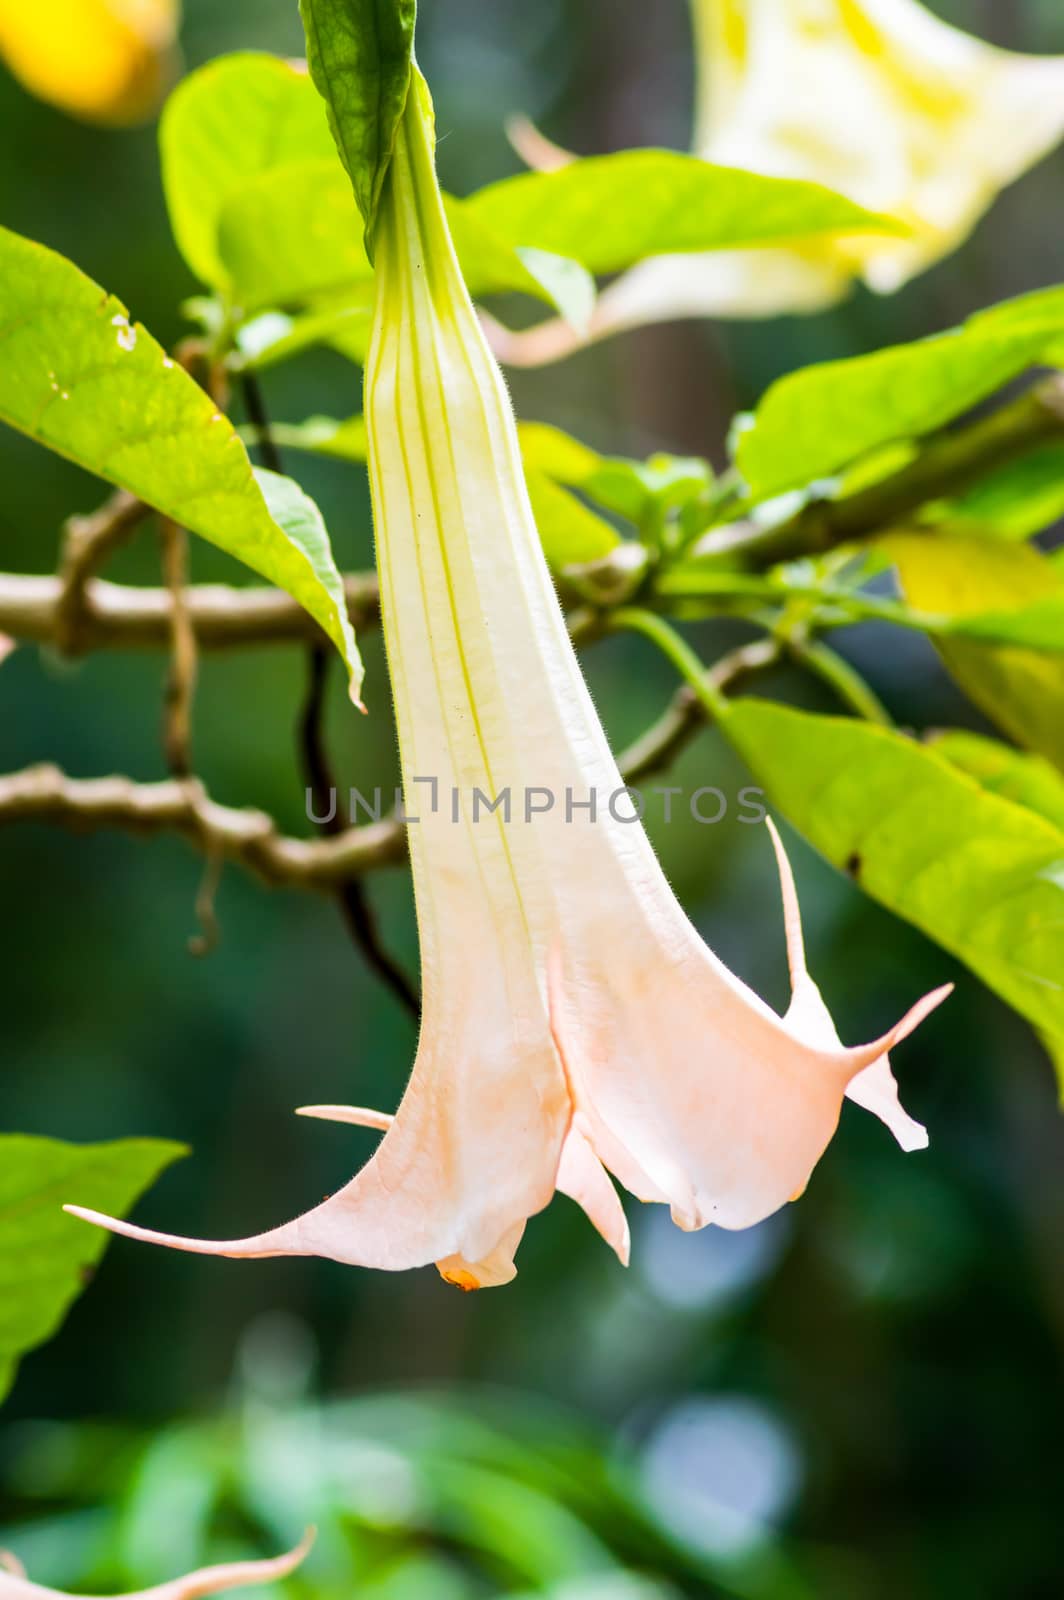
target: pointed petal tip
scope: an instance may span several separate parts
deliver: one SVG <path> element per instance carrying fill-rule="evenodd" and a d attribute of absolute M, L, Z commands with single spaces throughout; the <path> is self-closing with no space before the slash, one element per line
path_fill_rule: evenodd
<path fill-rule="evenodd" d="M 797 992 L 808 979 L 800 906 L 792 868 L 781 837 L 771 816 L 766 813 L 765 822 L 776 858 L 782 896 L 788 962 L 793 991 Z"/>
<path fill-rule="evenodd" d="M 548 138 L 526 114 L 516 113 L 507 117 L 504 126 L 507 139 L 515 153 L 533 171 L 547 172 L 557 170 L 574 162 L 574 155 Z"/>
<path fill-rule="evenodd" d="M 244 1240 L 212 1241 L 169 1234 L 140 1227 L 132 1223 L 75 1205 L 64 1205 L 63 1209 L 67 1214 L 122 1237 L 187 1253 L 209 1256 L 251 1259 L 269 1257 L 287 1253 L 282 1236 L 285 1230 L 280 1228 L 270 1235 L 255 1236 Z"/>
<path fill-rule="evenodd" d="M 919 1000 L 888 1033 L 870 1044 L 847 1049 L 845 1055 L 851 1067 L 855 1067 L 859 1070 L 872 1064 L 913 1033 L 918 1026 L 952 994 L 955 987 L 953 983 L 947 983 L 930 992 Z"/>
<path fill-rule="evenodd" d="M 347 1124 L 385 1132 L 390 1129 L 395 1120 L 394 1115 L 366 1108 L 337 1105 L 313 1105 L 296 1108 L 295 1115 L 307 1118 Z"/>

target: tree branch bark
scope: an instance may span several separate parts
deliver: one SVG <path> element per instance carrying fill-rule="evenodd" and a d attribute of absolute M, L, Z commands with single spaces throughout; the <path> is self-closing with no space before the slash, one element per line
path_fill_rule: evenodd
<path fill-rule="evenodd" d="M 199 584 L 186 590 L 186 610 L 199 647 L 206 650 L 313 641 L 322 637 L 315 621 L 293 600 L 280 590 L 259 586 L 239 588 L 220 584 Z M 78 650 L 167 648 L 172 640 L 173 600 L 167 589 L 121 585 L 94 578 L 84 586 L 85 609 L 78 639 Z M 58 577 L 0 573 L 0 632 L 21 642 L 59 644 L 59 612 L 64 586 Z M 356 629 L 368 630 L 379 622 L 379 597 L 375 574 L 350 574 L 345 580 L 349 614 Z"/>

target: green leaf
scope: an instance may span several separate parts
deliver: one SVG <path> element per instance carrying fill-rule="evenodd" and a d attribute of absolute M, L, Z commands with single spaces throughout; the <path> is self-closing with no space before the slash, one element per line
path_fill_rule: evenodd
<path fill-rule="evenodd" d="M 525 471 L 540 474 L 568 488 L 580 490 L 601 506 L 625 517 L 638 526 L 646 514 L 653 498 L 646 471 L 641 463 L 618 457 L 605 457 L 554 425 L 522 421 L 518 426 Z"/>
<path fill-rule="evenodd" d="M 875 450 L 935 431 L 1045 357 L 1053 342 L 1064 334 L 1064 295 L 1055 290 L 993 309 L 942 335 L 855 358 L 818 364 L 791 374 L 770 387 L 753 416 L 739 427 L 735 462 L 755 497 L 762 500 L 827 477 Z"/>
<path fill-rule="evenodd" d="M 991 737 L 962 730 L 935 731 L 930 740 L 934 750 L 977 781 L 986 790 L 1035 812 L 1064 833 L 1064 777 L 1048 762 L 1039 756 L 1023 753 Z"/>
<path fill-rule="evenodd" d="M 77 1203 L 121 1217 L 172 1162 L 187 1152 L 180 1145 L 153 1140 L 132 1140 L 92 1146 L 74 1146 L 47 1139 L 8 1134 L 0 1137 L 0 1401 L 10 1390 L 19 1357 L 54 1335 L 73 1301 L 85 1286 L 86 1274 L 102 1256 L 110 1236 L 67 1215 L 61 1209 L 64 1203 Z"/>
<path fill-rule="evenodd" d="M 184 258 L 198 279 L 224 292 L 230 282 L 219 253 L 217 228 L 229 198 L 255 176 L 286 164 L 325 160 L 338 169 L 335 150 L 318 96 L 306 72 L 296 64 L 265 54 L 236 54 L 214 60 L 187 77 L 169 98 L 159 127 L 164 188 L 174 234 Z"/>
<path fill-rule="evenodd" d="M 350 183 L 335 158 L 291 164 L 261 173 L 231 193 L 219 217 L 218 249 L 234 299 L 246 314 L 268 307 L 299 306 L 318 296 L 357 286 L 363 293 L 372 288 L 372 271 L 350 196 Z"/>
<path fill-rule="evenodd" d="M 553 570 L 560 571 L 569 566 L 593 563 L 609 555 L 621 542 L 620 536 L 610 524 L 590 510 L 573 494 L 540 472 L 526 470 L 527 485 L 540 538 L 548 563 Z"/>
<path fill-rule="evenodd" d="M 324 416 L 311 417 L 301 424 L 272 423 L 271 430 L 274 440 L 280 448 L 295 449 L 348 461 L 363 463 L 367 460 L 368 442 L 365 418 L 360 413 L 343 422 Z"/>
<path fill-rule="evenodd" d="M 378 206 L 410 84 L 417 0 L 300 0 L 311 76 L 326 104 L 329 123 L 363 218 L 367 253 L 372 257 L 372 242 Z"/>
<path fill-rule="evenodd" d="M 752 247 L 803 237 L 861 231 L 907 232 L 903 224 L 863 209 L 820 185 L 713 165 L 692 156 L 657 150 L 639 150 L 579 160 L 552 172 L 526 173 L 486 187 L 469 198 L 465 204 L 497 237 L 517 246 L 531 246 L 577 260 L 595 275 L 622 270 L 645 257 L 666 253 Z"/>
<path fill-rule="evenodd" d="M 913 605 L 958 619 L 970 633 L 997 630 L 1035 644 L 1055 644 L 1057 650 L 1064 649 L 1064 579 L 1055 566 L 1033 547 L 966 539 L 894 537 L 882 541 L 882 547 L 896 564 L 905 594 Z M 940 638 L 936 643 L 951 674 L 979 708 L 1016 741 L 1064 769 L 1064 663 L 1050 655 L 1019 648 L 994 648 L 958 638 Z M 1019 614 L 1011 619 L 1004 615 L 1011 607 Z"/>
<path fill-rule="evenodd" d="M 288 592 L 314 617 L 347 661 L 355 697 L 361 684 L 362 668 L 332 555 L 315 540 L 310 548 L 275 520 L 240 439 L 206 394 L 139 324 L 132 326 L 124 307 L 65 259 L 42 246 L 0 228 L 0 418 L 89 471 L 134 494 L 177 523 L 210 541 Z"/>
<path fill-rule="evenodd" d="M 328 294 L 339 308 L 344 290 L 360 304 L 372 293 L 372 271 L 350 202 L 349 183 L 334 158 L 293 163 L 257 174 L 229 195 L 218 219 L 218 248 L 230 294 L 246 313 L 269 307 L 300 306 Z M 569 320 L 585 323 L 594 306 L 595 282 L 577 263 L 543 251 L 519 250 L 501 240 L 461 201 L 448 198 L 445 203 L 460 264 L 471 293 L 478 296 L 515 291 L 548 303 Z"/>
<path fill-rule="evenodd" d="M 260 371 L 282 362 L 312 346 L 331 347 L 356 364 L 363 366 L 368 349 L 372 325 L 373 303 L 373 283 L 368 279 L 365 295 L 360 298 L 349 292 L 337 298 L 326 296 L 295 315 L 272 311 L 253 318 L 236 332 L 236 349 L 242 366 Z"/>
<path fill-rule="evenodd" d="M 1022 542 L 1064 517 L 1064 444 L 1049 444 L 989 474 L 964 493 L 936 508 L 932 521 L 961 527 L 975 535 Z"/>
<path fill-rule="evenodd" d="M 851 874 L 867 893 L 956 955 L 1012 1006 L 1055 1040 L 1064 1037 L 1064 833 L 1033 812 L 988 792 L 934 751 L 893 731 L 857 721 L 813 715 L 754 699 L 735 701 L 722 720 L 722 731 L 741 753 L 771 801 L 830 862 Z"/>

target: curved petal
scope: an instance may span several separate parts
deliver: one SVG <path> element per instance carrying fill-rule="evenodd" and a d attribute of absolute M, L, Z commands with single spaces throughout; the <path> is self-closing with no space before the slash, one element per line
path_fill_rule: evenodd
<path fill-rule="evenodd" d="M 233 1589 L 276 1582 L 290 1575 L 301 1563 L 312 1546 L 315 1535 L 311 1528 L 298 1547 L 288 1554 L 271 1560 L 249 1561 L 206 1568 L 152 1588 L 125 1596 L 122 1600 L 193 1600 Z M 0 1600 L 71 1600 L 71 1596 L 34 1584 L 23 1576 L 0 1570 Z"/>
<path fill-rule="evenodd" d="M 507 118 L 505 125 L 506 136 L 513 150 L 530 169 L 538 171 L 553 171 L 572 163 L 577 158 L 574 154 L 552 141 L 524 114 L 514 114 Z"/>
<path fill-rule="evenodd" d="M 549 1202 L 569 1118 L 568 1099 L 549 1039 L 522 1052 L 513 1047 L 509 1016 L 491 1017 L 467 994 L 466 1029 L 479 1035 L 475 1068 L 461 1076 L 452 1065 L 421 1055 L 399 1111 L 373 1156 L 351 1182 L 319 1206 L 283 1226 L 239 1240 L 211 1241 L 157 1232 L 75 1206 L 64 1207 L 71 1214 L 130 1238 L 197 1254 L 247 1259 L 311 1254 L 347 1264 L 396 1271 L 459 1258 L 483 1281 L 508 1281 L 496 1258 L 502 1242 Z M 379 1114 L 353 1111 L 344 1120 L 381 1123 Z M 545 1075 L 558 1081 L 553 1097 L 543 1088 Z M 461 1029 L 456 1022 L 453 1042 L 461 1044 Z M 476 1263 L 488 1262 L 482 1276 Z"/>
<path fill-rule="evenodd" d="M 833 1020 L 820 992 L 807 970 L 799 904 L 792 869 L 772 818 L 765 818 L 777 859 L 781 884 L 788 957 L 792 986 L 792 1001 L 784 1020 L 791 1031 L 811 1044 L 842 1048 Z M 879 1117 L 893 1134 L 901 1148 L 907 1152 L 927 1148 L 929 1141 L 926 1129 L 906 1113 L 900 1104 L 898 1087 L 887 1054 L 859 1072 L 847 1086 L 846 1097 Z"/>
<path fill-rule="evenodd" d="M 852 1049 L 797 1034 L 714 958 L 673 902 L 656 905 L 643 885 L 643 904 L 626 917 L 617 905 L 608 958 L 597 959 L 593 946 L 570 944 L 552 960 L 550 978 L 552 1022 L 576 1106 L 583 1112 L 594 1151 L 623 1184 L 642 1198 L 668 1200 L 677 1224 L 691 1230 L 712 1223 L 734 1229 L 757 1223 L 803 1191 L 837 1124 L 846 1087 L 861 1069 L 879 1060 L 949 993 L 943 989 L 925 998 L 879 1041 Z M 792 951 L 798 952 L 792 923 Z"/>
<path fill-rule="evenodd" d="M 577 1112 L 563 1149 L 556 1187 L 580 1206 L 599 1233 L 616 1254 L 623 1265 L 628 1266 L 630 1258 L 630 1231 L 626 1215 L 616 1190 L 585 1133 L 581 1113 Z"/>

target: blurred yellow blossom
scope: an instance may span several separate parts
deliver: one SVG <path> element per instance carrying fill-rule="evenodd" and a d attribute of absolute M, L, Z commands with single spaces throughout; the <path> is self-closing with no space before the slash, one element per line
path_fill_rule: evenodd
<path fill-rule="evenodd" d="M 132 124 L 152 114 L 167 86 L 180 16 L 179 0 L 29 0 L 0 0 L 0 54 L 14 74 L 31 93 L 81 119 L 113 125 Z"/>
<path fill-rule="evenodd" d="M 638 264 L 602 294 L 589 335 L 595 339 L 643 324 L 694 316 L 754 317 L 818 310 L 843 298 L 858 277 L 879 293 L 891 293 L 962 244 L 1003 188 L 1048 153 L 1064 135 L 1064 57 L 1034 57 L 1001 50 L 944 23 L 914 0 L 692 0 L 696 70 L 695 153 L 710 162 L 778 177 L 818 181 L 873 211 L 895 215 L 910 228 L 909 236 L 851 235 L 800 242 L 789 248 L 654 257 Z M 580 342 L 572 330 L 552 321 L 519 336 L 499 330 L 496 351 L 510 363 L 533 365 L 560 358 Z M 537 143 L 534 130 L 517 123 L 515 143 L 532 165 L 556 164 L 565 154 Z"/>

